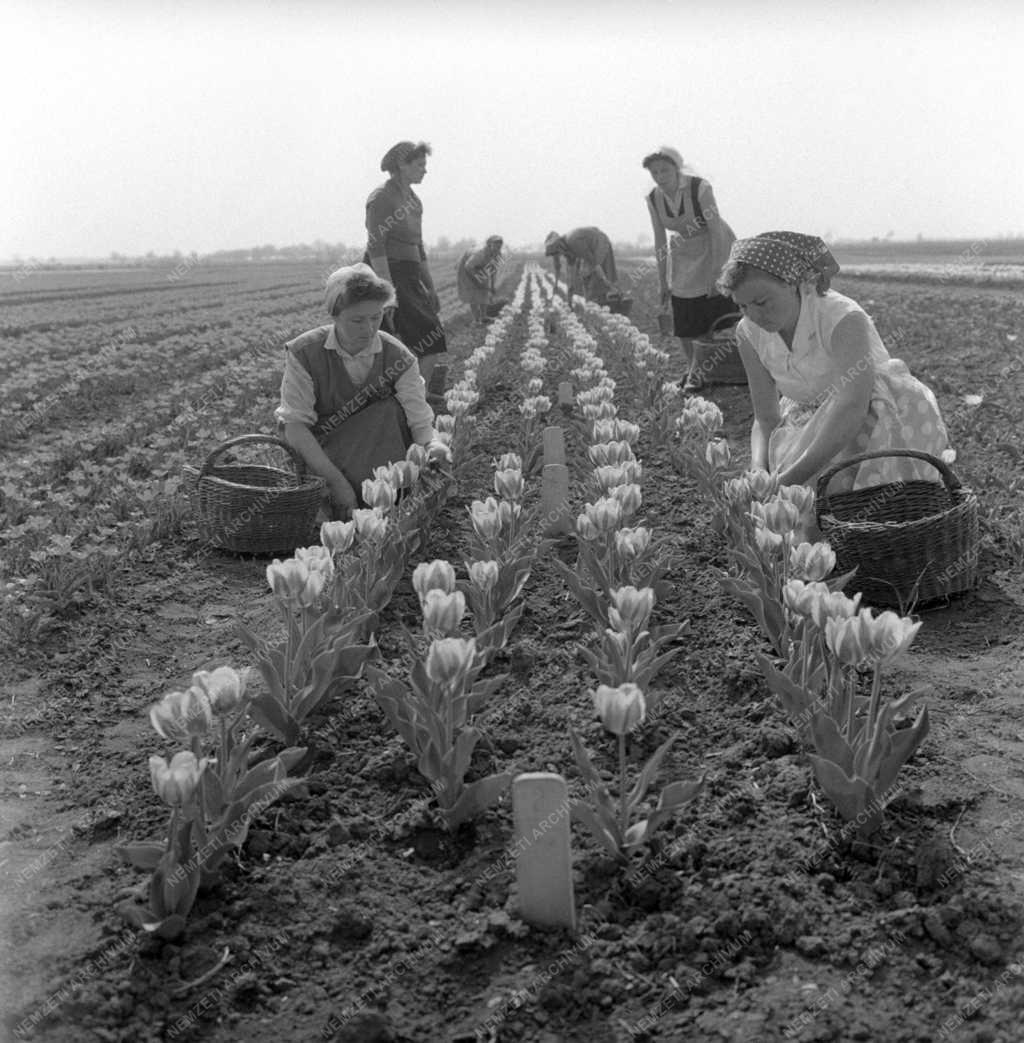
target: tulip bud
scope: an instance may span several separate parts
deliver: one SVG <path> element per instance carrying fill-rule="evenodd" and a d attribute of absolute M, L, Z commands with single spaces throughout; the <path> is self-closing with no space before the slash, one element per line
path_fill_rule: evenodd
<path fill-rule="evenodd" d="M 387 521 L 380 511 L 374 508 L 367 509 L 356 509 L 352 511 L 352 518 L 359 538 L 366 541 L 371 541 L 383 538 L 387 531 Z"/>
<path fill-rule="evenodd" d="M 355 536 L 355 522 L 330 521 L 322 524 L 320 530 L 320 537 L 322 545 L 332 554 L 346 553 L 351 549 Z"/>
<path fill-rule="evenodd" d="M 471 522 L 476 533 L 482 540 L 490 540 L 496 538 L 500 533 L 502 525 L 497 502 L 493 497 L 489 497 L 484 501 L 474 500 L 470 507 Z"/>
<path fill-rule="evenodd" d="M 822 595 L 812 607 L 811 617 L 818 628 L 824 630 L 829 619 L 851 619 L 857 614 L 862 595 L 859 591 L 852 599 L 840 591 L 831 591 L 826 595 Z"/>
<path fill-rule="evenodd" d="M 489 593 L 498 582 L 500 571 L 499 562 L 491 560 L 471 562 L 467 567 L 470 580 L 473 585 L 483 593 Z"/>
<path fill-rule="evenodd" d="M 639 438 L 640 430 L 639 425 L 629 422 L 621 420 L 616 420 L 614 431 L 614 440 L 624 441 L 632 447 Z"/>
<path fill-rule="evenodd" d="M 326 546 L 317 545 L 309 547 L 295 549 L 295 560 L 306 566 L 310 572 L 316 571 L 321 573 L 325 581 L 329 581 L 334 576 L 333 556 Z"/>
<path fill-rule="evenodd" d="M 868 648 L 868 660 L 874 665 L 881 666 L 888 665 L 910 645 L 922 625 L 921 621 L 915 622 L 892 611 L 883 611 L 873 622 L 870 642 Z"/>
<path fill-rule="evenodd" d="M 705 458 L 708 464 L 717 469 L 721 470 L 727 468 L 731 461 L 731 454 L 728 443 L 725 439 L 716 439 L 708 442 L 705 451 Z"/>
<path fill-rule="evenodd" d="M 224 715 L 234 712 L 242 703 L 249 671 L 245 669 L 241 674 L 228 666 L 222 666 L 210 671 L 198 671 L 193 674 L 193 687 L 204 692 L 214 713 Z"/>
<path fill-rule="evenodd" d="M 849 619 L 828 619 L 825 629 L 826 644 L 842 665 L 858 667 L 866 660 L 868 652 L 863 639 L 864 629 L 862 623 L 862 617 L 866 611 L 870 620 L 870 610 L 866 609 Z"/>
<path fill-rule="evenodd" d="M 496 493 L 505 499 L 512 501 L 517 501 L 522 498 L 524 490 L 524 480 L 521 470 L 508 468 L 496 471 L 494 477 L 494 488 Z"/>
<path fill-rule="evenodd" d="M 628 479 L 624 466 L 620 465 L 606 465 L 595 467 L 594 472 L 595 483 L 603 495 L 608 495 L 611 489 L 627 483 Z"/>
<path fill-rule="evenodd" d="M 778 475 L 771 475 L 767 472 L 760 469 L 747 471 L 744 476 L 751 490 L 752 497 L 756 500 L 762 501 L 775 494 L 778 489 Z"/>
<path fill-rule="evenodd" d="M 427 452 L 425 447 L 415 443 L 407 448 L 406 456 L 406 460 L 414 464 L 419 468 L 424 468 L 427 464 Z"/>
<path fill-rule="evenodd" d="M 419 477 L 420 469 L 417 465 L 407 460 L 393 462 L 388 469 L 387 479 L 396 490 L 410 489 L 414 487 Z"/>
<path fill-rule="evenodd" d="M 307 565 L 295 558 L 290 558 L 283 561 L 276 559 L 266 568 L 266 574 L 269 586 L 275 597 L 286 602 L 294 602 L 302 593 L 308 580 L 309 569 Z"/>
<path fill-rule="evenodd" d="M 793 574 L 798 577 L 810 581 L 820 581 L 830 574 L 835 567 L 836 557 L 834 552 L 828 543 L 820 542 L 814 544 L 803 542 L 792 547 L 790 553 L 790 567 Z"/>
<path fill-rule="evenodd" d="M 494 463 L 495 470 L 522 470 L 522 462 L 521 458 L 518 454 L 509 452 L 501 455 Z"/>
<path fill-rule="evenodd" d="M 474 639 L 465 639 L 453 637 L 432 640 L 425 662 L 425 670 L 430 680 L 451 690 L 456 690 L 464 684 L 474 664 L 476 656 L 476 644 Z"/>
<path fill-rule="evenodd" d="M 389 481 L 376 479 L 365 479 L 362 484 L 362 497 L 367 506 L 386 512 L 396 505 L 397 499 L 397 492 Z"/>
<path fill-rule="evenodd" d="M 760 513 L 765 525 L 773 532 L 781 536 L 789 535 L 797 526 L 800 519 L 799 513 L 795 506 L 786 500 L 777 496 L 763 504 Z"/>
<path fill-rule="evenodd" d="M 757 527 L 754 532 L 754 539 L 759 551 L 764 555 L 769 555 L 774 554 L 782 547 L 783 537 L 766 527 Z"/>
<path fill-rule="evenodd" d="M 805 582 L 799 579 L 791 579 L 783 586 L 782 599 L 785 607 L 796 614 L 806 617 L 811 617 L 818 602 L 823 597 L 828 597 L 830 592 L 826 584 L 819 582 Z"/>
<path fill-rule="evenodd" d="M 584 514 L 600 534 L 613 532 L 621 527 L 623 512 L 622 504 L 616 499 L 612 497 L 601 497 L 594 503 L 586 504 L 584 508 Z"/>
<path fill-rule="evenodd" d="M 178 741 L 188 738 L 198 738 L 206 735 L 212 726 L 212 708 L 206 692 L 199 688 L 191 687 L 184 691 L 171 691 L 149 709 L 151 724 L 159 735 L 165 739 Z"/>
<path fill-rule="evenodd" d="M 630 516 L 638 510 L 642 502 L 642 493 L 639 485 L 634 484 L 618 485 L 610 490 L 610 497 L 622 505 L 622 516 Z"/>
<path fill-rule="evenodd" d="M 604 637 L 608 650 L 617 652 L 621 658 L 625 658 L 629 653 L 630 638 L 628 633 L 618 631 L 607 627 L 604 632 Z"/>
<path fill-rule="evenodd" d="M 624 735 L 644 721 L 646 713 L 646 705 L 642 690 L 635 684 L 628 682 L 616 688 L 601 684 L 592 694 L 596 712 L 606 730 L 617 735 Z"/>
<path fill-rule="evenodd" d="M 457 633 L 466 609 L 465 596 L 459 591 L 447 593 L 439 589 L 430 589 L 425 594 L 422 601 L 422 607 L 425 633 L 449 636 Z"/>
<path fill-rule="evenodd" d="M 156 794 L 170 806 L 183 806 L 192 800 L 207 762 L 206 758 L 198 761 L 192 752 L 179 752 L 173 756 L 169 764 L 163 757 L 153 756 L 149 758 L 152 785 Z"/>
<path fill-rule="evenodd" d="M 537 377 L 534 377 L 529 380 L 527 384 L 527 390 L 530 395 L 538 395 L 543 389 L 543 380 Z"/>
<path fill-rule="evenodd" d="M 615 533 L 615 549 L 620 558 L 628 561 L 637 558 L 646 552 L 650 544 L 651 536 L 650 530 L 643 526 L 634 528 L 623 528 Z"/>
<path fill-rule="evenodd" d="M 434 420 L 434 427 L 436 431 L 452 434 L 456 429 L 456 419 L 455 415 L 437 414 Z"/>
<path fill-rule="evenodd" d="M 446 594 L 452 593 L 456 588 L 456 575 L 453 566 L 444 559 L 435 559 L 429 563 L 423 562 L 416 566 L 412 574 L 412 584 L 419 597 L 422 606 L 428 592 L 432 590 L 439 590 Z"/>
<path fill-rule="evenodd" d="M 579 538 L 585 540 L 596 540 L 600 534 L 597 528 L 587 514 L 581 514 L 577 517 L 576 524 L 576 530 Z"/>
<path fill-rule="evenodd" d="M 638 589 L 630 585 L 615 589 L 610 592 L 613 607 L 609 608 L 609 621 L 616 630 L 637 633 L 643 630 L 647 626 L 654 603 L 655 597 L 653 589 L 648 587 Z"/>
<path fill-rule="evenodd" d="M 813 516 L 815 508 L 815 493 L 811 488 L 801 485 L 780 486 L 777 491 L 778 496 L 792 504 L 802 516 Z"/>

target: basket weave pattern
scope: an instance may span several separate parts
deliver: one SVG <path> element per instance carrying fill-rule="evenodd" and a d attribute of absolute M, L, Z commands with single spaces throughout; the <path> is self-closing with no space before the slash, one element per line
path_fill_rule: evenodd
<path fill-rule="evenodd" d="M 307 474 L 302 458 L 282 440 L 272 436 L 253 434 L 230 439 L 213 451 L 199 470 L 188 466 L 184 470 L 186 478 L 192 480 L 191 502 L 200 538 L 211 547 L 241 553 L 261 554 L 287 551 L 316 542 L 315 523 L 326 485 L 322 477 Z M 284 448 L 294 464 L 294 472 L 261 464 L 217 463 L 217 458 L 232 447 L 266 444 Z"/>
<path fill-rule="evenodd" d="M 862 592 L 864 602 L 881 607 L 908 610 L 912 605 L 921 606 L 967 591 L 976 585 L 980 534 L 977 496 L 963 486 L 944 462 L 928 454 L 914 450 L 890 450 L 857 455 L 823 472 L 817 483 L 818 524 L 823 536 L 831 545 L 837 557 L 836 574 L 858 569 L 847 589 Z M 831 495 L 827 491 L 831 479 L 842 470 L 870 459 L 884 457 L 912 457 L 933 465 L 942 477 L 942 483 L 919 480 L 892 483 Z"/>
<path fill-rule="evenodd" d="M 748 383 L 746 372 L 739 355 L 734 327 L 742 315 L 737 312 L 722 316 L 714 322 L 706 335 L 693 341 L 694 359 L 693 373 L 699 376 L 704 384 L 719 384 L 744 385 Z"/>

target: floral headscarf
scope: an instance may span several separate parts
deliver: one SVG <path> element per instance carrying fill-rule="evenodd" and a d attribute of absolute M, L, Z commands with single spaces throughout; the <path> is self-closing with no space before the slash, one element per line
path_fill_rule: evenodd
<path fill-rule="evenodd" d="M 772 231 L 750 238 L 738 240 L 732 245 L 729 260 L 741 262 L 757 268 L 794 285 L 813 280 L 820 294 L 827 292 L 832 277 L 841 269 L 824 241 L 820 237 L 787 231 Z"/>

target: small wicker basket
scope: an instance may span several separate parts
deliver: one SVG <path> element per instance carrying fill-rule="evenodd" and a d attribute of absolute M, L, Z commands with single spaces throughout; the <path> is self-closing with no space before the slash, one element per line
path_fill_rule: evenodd
<path fill-rule="evenodd" d="M 240 553 L 263 554 L 288 551 L 317 542 L 315 523 L 326 485 L 321 477 L 307 473 L 303 459 L 281 439 L 269 435 L 251 434 L 230 439 L 211 452 L 200 470 L 187 465 L 183 470 L 186 478 L 192 481 L 191 502 L 200 537 L 211 547 Z M 243 445 L 250 445 L 266 444 L 285 449 L 294 466 L 294 472 L 261 464 L 217 464 L 216 459 L 229 449 Z"/>
<path fill-rule="evenodd" d="M 699 377 L 701 383 L 708 385 L 718 384 L 743 385 L 748 383 L 746 372 L 738 351 L 734 327 L 742 316 L 737 312 L 722 316 L 713 323 L 710 329 L 704 336 L 693 340 L 694 359 L 690 377 Z"/>
<path fill-rule="evenodd" d="M 819 529 L 837 554 L 836 574 L 858 569 L 847 589 L 862 592 L 865 604 L 908 611 L 970 590 L 977 582 L 979 542 L 978 499 L 971 490 L 964 488 L 945 462 L 919 450 L 892 450 L 856 455 L 825 471 L 818 480 L 816 505 Z M 943 482 L 917 480 L 890 483 L 829 496 L 828 485 L 838 472 L 867 460 L 884 457 L 907 457 L 920 459 L 935 467 Z"/>
<path fill-rule="evenodd" d="M 612 313 L 619 314 L 628 317 L 631 313 L 633 305 L 633 297 L 627 293 L 617 293 L 613 292 L 608 294 L 605 300 L 605 304 Z"/>

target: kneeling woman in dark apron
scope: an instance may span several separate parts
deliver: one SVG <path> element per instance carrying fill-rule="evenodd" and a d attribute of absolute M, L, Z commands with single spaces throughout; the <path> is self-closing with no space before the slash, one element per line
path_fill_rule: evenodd
<path fill-rule="evenodd" d="M 434 438 L 433 412 L 426 400 L 425 386 L 414 355 L 398 339 L 379 330 L 386 310 L 395 305 L 395 288 L 364 263 L 338 269 L 326 280 L 325 305 L 333 323 L 313 329 L 287 342 L 280 403 L 275 415 L 283 427 L 283 439 L 300 454 L 309 469 L 326 480 L 334 517 L 342 518 L 359 505 L 362 481 L 371 476 L 373 468 L 403 459 L 412 442 L 426 445 Z"/>

